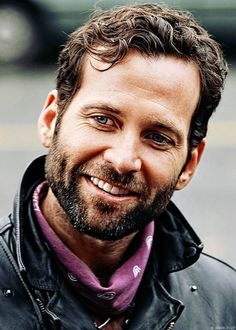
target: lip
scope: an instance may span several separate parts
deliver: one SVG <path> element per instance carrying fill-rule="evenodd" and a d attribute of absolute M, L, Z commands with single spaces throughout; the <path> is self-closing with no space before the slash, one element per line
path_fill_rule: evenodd
<path fill-rule="evenodd" d="M 104 200 L 114 202 L 120 202 L 118 203 L 125 202 L 129 202 L 133 201 L 137 199 L 137 196 L 135 195 L 127 195 L 121 196 L 117 195 L 113 195 L 99 188 L 98 186 L 94 185 L 90 179 L 86 177 L 83 177 L 83 180 L 92 194 L 97 197 Z"/>

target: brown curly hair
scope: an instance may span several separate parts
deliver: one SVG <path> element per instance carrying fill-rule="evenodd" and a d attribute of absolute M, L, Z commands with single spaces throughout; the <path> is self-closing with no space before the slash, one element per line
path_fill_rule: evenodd
<path fill-rule="evenodd" d="M 209 119 L 219 103 L 227 72 L 227 65 L 218 43 L 211 38 L 206 30 L 195 21 L 190 13 L 168 8 L 161 5 L 149 4 L 138 4 L 118 7 L 95 14 L 85 25 L 71 34 L 59 57 L 59 66 L 57 78 L 58 102 L 59 108 L 58 123 L 74 95 L 80 87 L 83 75 L 83 64 L 85 56 L 89 54 L 109 63 L 109 67 L 116 64 L 124 58 L 130 49 L 134 49 L 146 56 L 171 55 L 195 62 L 198 65 L 201 79 L 201 90 L 199 102 L 192 119 L 189 135 L 189 149 L 196 147 L 202 139 L 206 136 Z"/>

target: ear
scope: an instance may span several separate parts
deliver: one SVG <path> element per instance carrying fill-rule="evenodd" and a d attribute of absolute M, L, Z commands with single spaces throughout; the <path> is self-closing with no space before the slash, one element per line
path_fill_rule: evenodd
<path fill-rule="evenodd" d="M 38 121 L 38 129 L 39 135 L 41 142 L 44 147 L 49 148 L 51 144 L 53 135 L 54 133 L 55 125 L 58 112 L 57 99 L 57 92 L 56 90 L 52 90 L 48 95 Z"/>
<path fill-rule="evenodd" d="M 175 188 L 176 190 L 180 190 L 184 188 L 190 181 L 193 176 L 198 165 L 202 156 L 203 152 L 205 148 L 205 140 L 202 140 L 196 148 L 192 150 L 188 161 L 185 166 L 179 178 Z"/>

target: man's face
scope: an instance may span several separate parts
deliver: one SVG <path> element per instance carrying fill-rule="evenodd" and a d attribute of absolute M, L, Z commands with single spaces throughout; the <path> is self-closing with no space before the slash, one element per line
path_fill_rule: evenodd
<path fill-rule="evenodd" d="M 146 58 L 135 52 L 130 52 L 122 62 L 105 71 L 99 71 L 94 68 L 105 65 L 93 59 L 87 58 L 81 87 L 71 102 L 62 119 L 58 133 L 52 139 L 46 165 L 46 173 L 50 188 L 62 208 L 74 226 L 80 231 L 103 240 L 115 240 L 141 229 L 150 221 L 161 213 L 169 201 L 174 190 L 181 187 L 181 181 L 185 185 L 190 179 L 197 163 L 197 156 L 192 153 L 194 167 L 185 166 L 188 150 L 188 136 L 191 119 L 198 102 L 200 86 L 198 69 L 193 63 L 172 57 Z M 45 111 L 54 107 L 50 103 Z"/>

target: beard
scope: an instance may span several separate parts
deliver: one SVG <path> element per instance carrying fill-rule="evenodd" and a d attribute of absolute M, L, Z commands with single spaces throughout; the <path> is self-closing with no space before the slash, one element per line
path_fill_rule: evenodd
<path fill-rule="evenodd" d="M 115 241 L 135 232 L 140 231 L 150 222 L 159 217 L 168 204 L 175 189 L 178 178 L 170 180 L 165 186 L 158 187 L 155 196 L 150 199 L 150 193 L 146 183 L 132 173 L 122 174 L 117 173 L 109 164 L 95 164 L 91 161 L 78 165 L 71 166 L 68 155 L 64 152 L 60 150 L 59 146 L 55 140 L 47 156 L 45 166 L 46 176 L 49 186 L 66 216 L 75 229 L 82 233 L 104 241 Z M 82 178 L 89 180 L 91 176 L 103 178 L 104 181 L 112 182 L 113 185 L 119 185 L 131 191 L 138 191 L 139 198 L 133 204 L 123 207 L 122 203 L 106 203 L 99 199 L 92 196 L 88 196 L 84 193 L 83 188 Z"/>

